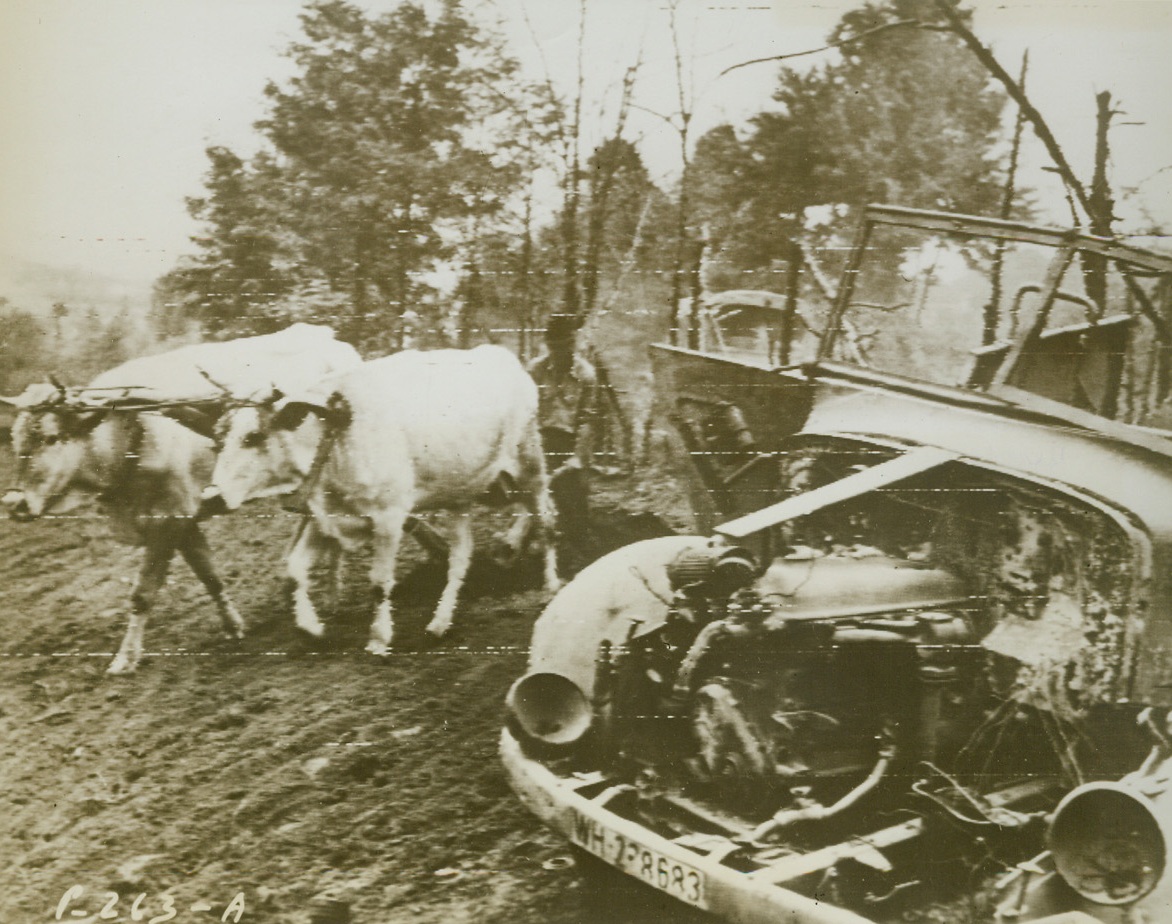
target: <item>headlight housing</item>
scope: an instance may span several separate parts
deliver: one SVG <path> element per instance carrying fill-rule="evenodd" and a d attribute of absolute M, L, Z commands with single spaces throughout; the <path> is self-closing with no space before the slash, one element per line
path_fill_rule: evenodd
<path fill-rule="evenodd" d="M 1156 812 L 1157 807 L 1153 801 L 1135 788 L 1122 783 L 1092 782 L 1079 787 L 1067 794 L 1056 808 L 1049 830 L 1049 844 L 1057 870 L 1067 884 L 1087 900 L 1104 905 L 1123 905 L 1139 900 L 1155 888 L 1166 870 L 1168 835 Z"/>

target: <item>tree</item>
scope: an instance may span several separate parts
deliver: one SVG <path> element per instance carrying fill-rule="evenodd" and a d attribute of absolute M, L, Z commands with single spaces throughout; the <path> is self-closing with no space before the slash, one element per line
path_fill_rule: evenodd
<path fill-rule="evenodd" d="M 464 229 L 455 250 L 464 272 L 455 293 L 454 341 L 463 346 L 471 344 L 474 332 L 498 343 L 505 332 L 515 333 L 518 354 L 528 356 L 530 334 L 539 323 L 535 316 L 538 304 L 551 304 L 555 297 L 548 289 L 549 278 L 540 271 L 547 268 L 541 254 L 535 251 L 536 225 L 534 215 L 541 175 L 557 173 L 557 149 L 566 147 L 565 109 L 549 81 L 535 85 L 517 83 L 512 89 L 511 106 L 501 114 L 509 125 L 498 142 L 502 156 L 506 156 L 521 179 L 517 192 L 503 200 L 501 209 L 490 214 L 474 213 L 464 219 Z"/>
<path fill-rule="evenodd" d="M 815 206 L 855 207 L 871 202 L 887 202 L 922 208 L 996 214 L 1004 174 L 997 155 L 1005 97 L 957 36 L 942 27 L 943 16 L 931 0 L 884 0 L 845 14 L 829 38 L 840 46 L 839 58 L 804 72 L 782 67 L 774 97 L 778 108 L 755 115 L 743 140 L 727 125 L 710 130 L 698 144 L 695 163 L 696 189 L 710 189 L 698 205 L 728 261 L 745 268 L 764 268 L 788 258 L 794 237 L 804 228 L 806 211 Z"/>
<path fill-rule="evenodd" d="M 250 166 L 229 149 L 216 146 L 206 150 L 211 165 L 205 179 L 207 195 L 187 199 L 188 212 L 206 226 L 207 234 L 194 239 L 201 249 L 200 256 L 183 262 L 159 283 L 155 308 L 164 333 L 173 333 L 182 328 L 182 318 L 197 318 L 208 332 L 266 333 L 282 325 L 272 306 L 298 286 L 297 237 L 287 231 L 281 232 L 282 220 L 277 172 L 272 157 L 262 151 Z"/>
<path fill-rule="evenodd" d="M 24 388 L 32 376 L 44 372 L 40 367 L 45 356 L 46 335 L 37 319 L 33 314 L 12 305 L 7 298 L 0 297 L 0 394 L 15 394 Z"/>
<path fill-rule="evenodd" d="M 346 337 L 385 349 L 389 331 L 406 306 L 416 307 L 432 293 L 425 274 L 454 254 L 463 230 L 486 227 L 522 182 L 521 171 L 510 155 L 516 150 L 518 113 L 523 110 L 514 62 L 504 54 L 498 39 L 484 31 L 465 13 L 460 0 L 442 0 L 434 17 L 423 0 L 409 0 L 374 18 L 345 0 L 313 0 L 301 14 L 303 38 L 287 50 L 297 72 L 286 85 L 267 85 L 268 115 L 255 124 L 266 146 L 248 161 L 224 148 L 210 148 L 206 196 L 189 200 L 189 210 L 208 230 L 195 240 L 200 252 L 170 273 L 163 291 L 180 297 L 210 331 L 226 331 L 269 326 L 308 310 L 303 300 L 316 291 L 345 296 L 348 312 L 338 321 Z"/>
<path fill-rule="evenodd" d="M 587 161 L 588 195 L 585 205 L 585 251 L 583 259 L 583 310 L 588 313 L 596 307 L 602 287 L 608 282 L 615 286 L 628 266 L 650 271 L 663 268 L 669 264 L 667 253 L 671 242 L 665 239 L 669 205 L 668 199 L 653 183 L 637 147 L 623 137 L 611 137 L 600 144 Z"/>

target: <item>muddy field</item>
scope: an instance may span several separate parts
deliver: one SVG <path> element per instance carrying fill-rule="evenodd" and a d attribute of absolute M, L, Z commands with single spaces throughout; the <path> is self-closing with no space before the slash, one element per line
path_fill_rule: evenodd
<path fill-rule="evenodd" d="M 362 652 L 371 611 L 362 562 L 353 562 L 326 641 L 312 645 L 292 628 L 280 562 L 294 521 L 275 507 L 261 506 L 207 526 L 217 562 L 250 629 L 243 643 L 220 640 L 215 612 L 185 565 L 176 564 L 146 634 L 148 655 L 137 675 L 112 679 L 103 673 L 121 637 L 138 553 L 113 542 L 95 508 L 30 524 L 0 521 L 0 610 L 4 615 L 0 716 L 4 747 L 0 760 L 0 919 L 6 922 L 138 920 L 281 922 L 504 922 L 517 923 L 698 921 L 687 909 L 619 877 L 585 865 L 516 804 L 498 766 L 496 745 L 505 691 L 525 667 L 530 628 L 545 601 L 535 568 L 507 574 L 480 560 L 474 567 L 452 634 L 436 645 L 423 634 L 443 573 L 412 549 L 405 554 L 398 586 L 395 652 L 383 661 Z M 664 527 L 649 514 L 658 491 L 614 481 L 605 487 L 586 557 Z M 8 483 L 12 458 L 0 446 L 0 479 Z"/>

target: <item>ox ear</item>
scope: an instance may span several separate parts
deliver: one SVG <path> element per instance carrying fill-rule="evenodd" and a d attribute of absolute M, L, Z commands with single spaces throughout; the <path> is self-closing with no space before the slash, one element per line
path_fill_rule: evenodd
<path fill-rule="evenodd" d="M 278 402 L 272 424 L 274 428 L 290 430 L 299 427 L 310 413 L 317 414 L 330 428 L 344 428 L 350 424 L 352 417 L 350 405 L 340 393 L 334 392 L 324 404 L 302 400 L 289 400 Z"/>
<path fill-rule="evenodd" d="M 274 430 L 293 430 L 299 428 L 310 413 L 315 413 L 324 418 L 327 412 L 324 406 L 313 402 L 290 400 L 278 404 L 272 420 L 272 426 Z"/>
<path fill-rule="evenodd" d="M 341 429 L 347 427 L 351 424 L 353 417 L 353 412 L 350 404 L 341 392 L 334 392 L 328 400 L 326 406 L 327 412 L 324 419 L 330 427 Z"/>
<path fill-rule="evenodd" d="M 275 408 L 279 410 L 285 399 L 285 394 L 276 385 L 270 384 L 255 389 L 250 395 L 238 399 L 238 403 L 265 408 Z"/>
<path fill-rule="evenodd" d="M 215 427 L 219 417 L 218 409 L 192 406 L 176 406 L 162 411 L 163 415 L 171 418 L 197 434 L 210 439 L 214 438 Z"/>
<path fill-rule="evenodd" d="M 72 438 L 80 438 L 88 435 L 108 417 L 109 409 L 72 413 L 62 415 L 64 427 L 63 428 L 67 435 Z"/>

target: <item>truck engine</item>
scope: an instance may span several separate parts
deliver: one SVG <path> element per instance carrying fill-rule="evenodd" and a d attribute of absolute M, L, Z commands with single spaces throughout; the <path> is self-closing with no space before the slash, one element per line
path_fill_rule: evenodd
<path fill-rule="evenodd" d="M 600 773 L 624 788 L 633 818 L 665 833 L 727 836 L 735 845 L 728 861 L 749 870 L 780 856 L 832 853 L 862 830 L 916 821 L 916 846 L 894 844 L 881 856 L 816 868 L 801 884 L 812 895 L 871 905 L 933 880 L 923 863 L 1008 870 L 1046 849 L 1046 821 L 1063 794 L 1087 780 L 1124 775 L 1142 764 L 1154 741 L 1128 700 L 1137 625 L 1126 617 L 1137 574 L 1137 539 L 1127 522 L 1095 504 L 968 463 L 951 462 L 900 483 L 778 523 L 736 545 L 718 538 L 665 548 L 660 568 L 639 561 L 618 564 L 651 594 L 640 607 L 613 608 L 590 630 L 595 654 L 586 666 L 578 637 L 561 642 L 579 650 L 577 665 L 557 670 L 553 623 L 582 625 L 582 618 L 552 606 L 546 633 L 535 633 L 533 666 L 510 694 L 512 728 L 526 746 L 569 773 Z M 778 460 L 783 482 L 795 497 L 897 457 L 895 448 L 821 439 L 795 446 Z M 1120 897 L 1148 889 L 1144 863 L 1120 861 L 1112 887 Z"/>
<path fill-rule="evenodd" d="M 981 686 L 980 658 L 964 610 L 969 601 L 960 582 L 938 569 L 907 569 L 886 558 L 820 560 L 816 581 L 830 585 L 841 598 L 847 582 L 858 581 L 856 593 L 887 583 L 893 600 L 887 609 L 868 601 L 865 613 L 845 598 L 825 609 L 794 612 L 778 605 L 796 586 L 815 579 L 809 562 L 777 562 L 750 589 L 712 596 L 704 581 L 691 581 L 704 555 L 698 552 L 673 563 L 668 572 L 682 596 L 659 627 L 633 638 L 602 665 L 600 697 L 613 750 L 633 756 L 676 750 L 686 778 L 710 790 L 715 799 L 749 811 L 807 800 L 816 788 L 839 789 L 883 760 L 886 765 L 912 758 L 937 760 L 941 752 L 959 750 L 960 717 L 975 708 Z M 726 557 L 712 566 L 717 572 L 736 559 Z M 907 602 L 929 606 L 909 612 Z"/>
<path fill-rule="evenodd" d="M 1114 239 L 981 217 L 874 204 L 864 209 L 836 289 L 805 258 L 791 261 L 786 293 L 759 296 L 769 340 L 744 354 L 700 337 L 651 347 L 659 412 L 699 534 L 634 542 L 590 564 L 554 597 L 534 626 L 528 670 L 510 689 L 500 751 L 512 787 L 524 804 L 583 851 L 677 900 L 742 924 L 865 924 L 869 921 L 1070 924 L 1151 924 L 1172 919 L 1172 437 L 1167 427 L 1172 398 L 1172 260 Z M 812 360 L 793 361 L 788 340 L 807 315 L 816 344 Z M 929 252 L 956 259 L 947 284 L 918 257 Z"/>

